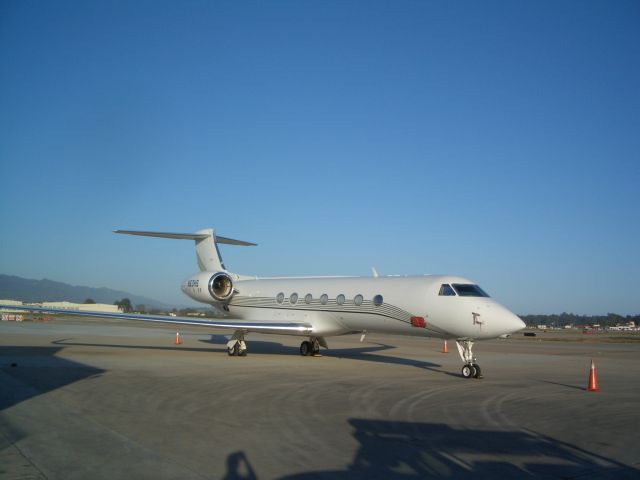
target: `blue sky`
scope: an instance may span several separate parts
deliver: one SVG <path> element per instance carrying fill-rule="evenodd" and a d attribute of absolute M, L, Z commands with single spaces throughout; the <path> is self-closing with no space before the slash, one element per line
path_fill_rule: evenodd
<path fill-rule="evenodd" d="M 228 268 L 234 272 L 263 275 L 369 275 L 372 265 L 382 274 L 453 273 L 468 276 L 516 313 L 640 314 L 640 297 L 635 290 L 640 263 L 640 4 L 634 1 L 440 2 L 394 1 L 322 1 L 259 2 L 133 1 L 70 2 L 6 1 L 0 5 L 0 219 L 0 273 L 121 289 L 175 303 L 188 303 L 177 286 L 197 268 L 191 242 L 119 236 L 110 232 L 116 228 L 188 231 L 212 226 L 225 236 L 258 242 L 259 248 L 221 247 Z"/>

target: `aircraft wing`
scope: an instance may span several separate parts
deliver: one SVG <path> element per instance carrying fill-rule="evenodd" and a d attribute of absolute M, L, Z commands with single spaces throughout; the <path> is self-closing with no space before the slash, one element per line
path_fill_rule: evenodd
<path fill-rule="evenodd" d="M 307 323 L 258 321 L 253 323 L 241 320 L 225 319 L 220 320 L 214 319 L 201 320 L 188 317 L 177 317 L 157 315 L 89 311 L 71 310 L 32 306 L 18 305 L 0 305 L 0 309 L 29 311 L 45 313 L 95 317 L 172 324 L 198 326 L 227 329 L 244 332 L 292 334 L 301 335 L 310 334 L 313 330 L 313 326 Z"/>

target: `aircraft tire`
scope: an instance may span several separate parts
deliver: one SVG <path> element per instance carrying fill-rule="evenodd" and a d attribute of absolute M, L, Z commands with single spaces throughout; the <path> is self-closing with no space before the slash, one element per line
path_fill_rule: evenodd
<path fill-rule="evenodd" d="M 244 355 L 243 355 L 243 351 L 240 350 L 240 343 L 236 342 L 233 347 L 228 348 L 228 355 L 230 356 L 245 356 L 246 354 L 246 350 L 244 350 Z"/>
<path fill-rule="evenodd" d="M 475 369 L 472 364 L 465 364 L 462 368 L 461 372 L 463 377 L 465 378 L 469 378 L 473 377 L 476 370 Z"/>
<path fill-rule="evenodd" d="M 303 356 L 310 356 L 312 352 L 312 347 L 311 342 L 307 341 L 303 341 L 300 346 L 300 354 Z"/>
<path fill-rule="evenodd" d="M 473 376 L 477 379 L 483 378 L 480 366 L 476 364 L 477 365 L 473 365 L 475 371 Z"/>

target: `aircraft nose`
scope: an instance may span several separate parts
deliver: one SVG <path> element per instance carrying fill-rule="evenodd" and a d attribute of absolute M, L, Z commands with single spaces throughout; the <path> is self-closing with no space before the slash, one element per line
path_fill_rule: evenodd
<path fill-rule="evenodd" d="M 508 309 L 501 305 L 497 305 L 496 314 L 497 319 L 496 325 L 500 331 L 500 334 L 514 333 L 526 327 L 526 324 L 516 315 Z"/>
<path fill-rule="evenodd" d="M 526 324 L 516 315 L 510 312 L 509 313 L 509 317 L 507 320 L 507 326 L 509 329 L 509 333 L 517 332 L 518 331 L 526 327 Z"/>

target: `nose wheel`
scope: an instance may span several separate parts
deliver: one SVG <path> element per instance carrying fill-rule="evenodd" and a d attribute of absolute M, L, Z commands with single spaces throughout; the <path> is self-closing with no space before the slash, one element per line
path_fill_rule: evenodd
<path fill-rule="evenodd" d="M 482 378 L 480 366 L 476 364 L 465 364 L 462 368 L 461 372 L 464 378 Z"/>
<path fill-rule="evenodd" d="M 463 378 L 482 378 L 481 369 L 473 355 L 472 351 L 474 342 L 470 339 L 462 339 L 460 340 L 456 340 L 457 347 L 461 358 L 464 363 L 461 371 Z"/>

